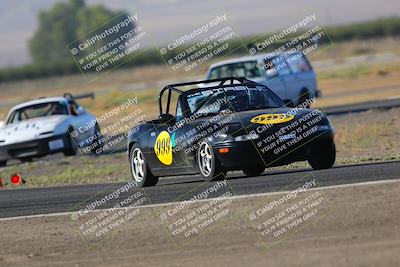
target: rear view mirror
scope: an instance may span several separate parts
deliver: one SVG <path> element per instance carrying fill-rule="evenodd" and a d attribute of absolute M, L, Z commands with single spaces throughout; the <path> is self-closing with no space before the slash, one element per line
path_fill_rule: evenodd
<path fill-rule="evenodd" d="M 159 119 L 160 122 L 165 123 L 171 124 L 175 123 L 175 117 L 173 115 L 166 113 L 164 114 L 160 114 Z"/>

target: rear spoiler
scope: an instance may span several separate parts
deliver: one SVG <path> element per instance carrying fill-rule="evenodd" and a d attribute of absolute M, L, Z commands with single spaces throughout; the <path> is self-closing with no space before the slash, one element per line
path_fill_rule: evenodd
<path fill-rule="evenodd" d="M 70 93 L 64 93 L 64 95 L 63 95 L 66 99 L 73 100 L 79 99 L 90 98 L 93 100 L 95 98 L 95 94 L 92 92 L 90 93 L 89 93 L 73 95 Z"/>

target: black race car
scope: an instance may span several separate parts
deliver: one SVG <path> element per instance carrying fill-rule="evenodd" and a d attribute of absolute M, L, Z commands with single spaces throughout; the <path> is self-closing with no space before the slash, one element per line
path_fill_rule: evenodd
<path fill-rule="evenodd" d="M 307 160 L 313 169 L 322 169 L 331 168 L 335 161 L 336 153 L 333 128 L 325 114 L 318 110 L 290 107 L 290 102 L 285 102 L 265 86 L 246 79 L 232 77 L 220 79 L 182 83 L 169 85 L 162 89 L 159 96 L 159 119 L 143 123 L 133 128 L 129 134 L 128 143 L 129 160 L 133 179 L 140 186 L 154 186 L 162 176 L 201 174 L 205 180 L 224 179 L 227 171 L 241 170 L 248 176 L 260 175 L 268 167 L 284 165 L 297 161 Z M 173 116 L 170 111 L 172 102 L 177 102 Z M 162 96 L 167 92 L 166 100 Z M 163 102 L 167 103 L 164 111 Z"/>

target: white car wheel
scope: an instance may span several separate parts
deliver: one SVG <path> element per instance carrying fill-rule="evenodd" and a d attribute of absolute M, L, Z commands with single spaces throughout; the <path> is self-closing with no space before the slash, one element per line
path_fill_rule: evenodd
<path fill-rule="evenodd" d="M 131 159 L 131 169 L 134 179 L 137 183 L 141 183 L 144 178 L 145 172 L 145 163 L 144 159 L 143 154 L 139 148 L 135 148 L 133 151 Z"/>
<path fill-rule="evenodd" d="M 218 160 L 215 156 L 212 146 L 206 141 L 202 141 L 199 145 L 197 155 L 197 162 L 200 173 L 203 176 L 204 180 L 221 180 L 225 179 L 226 171 L 222 167 Z"/>
<path fill-rule="evenodd" d="M 137 144 L 135 144 L 131 147 L 129 156 L 130 162 L 131 171 L 133 179 L 137 185 L 137 186 L 142 187 L 152 186 L 156 185 L 158 181 L 158 177 L 154 176 L 149 168 L 147 164 L 147 162 L 142 150 L 141 149 Z"/>

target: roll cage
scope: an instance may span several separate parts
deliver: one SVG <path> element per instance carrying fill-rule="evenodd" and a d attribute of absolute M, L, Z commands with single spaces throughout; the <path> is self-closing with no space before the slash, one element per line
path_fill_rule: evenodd
<path fill-rule="evenodd" d="M 262 86 L 266 88 L 266 86 L 247 79 L 244 77 L 228 77 L 224 78 L 215 79 L 207 80 L 203 80 L 190 82 L 178 83 L 165 86 L 160 92 L 159 97 L 159 110 L 160 114 L 168 114 L 170 109 L 170 105 L 172 92 L 175 92 L 181 95 L 181 94 L 194 91 L 198 91 L 198 92 L 211 89 L 229 87 L 233 85 L 242 85 Z M 211 86 L 200 88 L 191 89 L 184 91 L 178 88 L 192 85 L 205 84 L 209 84 L 212 83 L 220 83 L 215 86 Z M 167 96 L 167 102 L 165 112 L 163 112 L 162 99 L 163 96 L 166 91 L 168 91 Z M 235 84 L 235 81 L 240 83 L 239 84 Z M 227 85 L 226 82 L 230 82 Z"/>

